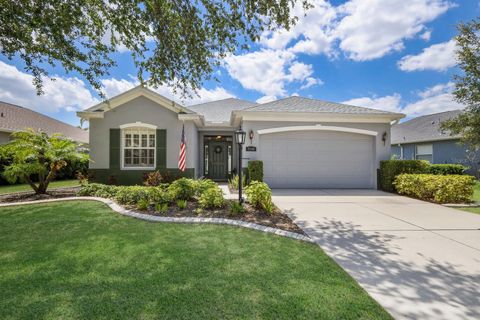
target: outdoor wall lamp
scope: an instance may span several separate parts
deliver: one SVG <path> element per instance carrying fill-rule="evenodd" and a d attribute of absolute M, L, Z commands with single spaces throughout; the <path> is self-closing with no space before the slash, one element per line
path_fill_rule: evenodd
<path fill-rule="evenodd" d="M 254 134 L 253 130 L 250 130 L 249 133 L 249 137 L 251 145 L 253 140 Z"/>
<path fill-rule="evenodd" d="M 385 147 L 386 144 L 387 136 L 387 132 L 384 132 L 382 136 L 382 140 Z"/>
<path fill-rule="evenodd" d="M 242 167 L 242 154 L 243 144 L 245 143 L 246 137 L 246 132 L 241 129 L 243 128 L 241 128 L 235 131 L 235 139 L 238 146 L 238 152 L 239 156 L 238 163 L 238 169 L 239 185 L 238 183 L 239 203 L 241 204 L 243 203 L 242 192 L 242 176 L 243 172 Z"/>

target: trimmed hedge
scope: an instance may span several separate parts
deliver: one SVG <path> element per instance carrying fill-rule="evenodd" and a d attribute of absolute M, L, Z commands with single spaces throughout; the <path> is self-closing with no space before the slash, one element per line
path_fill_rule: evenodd
<path fill-rule="evenodd" d="M 429 163 L 427 161 L 419 160 L 386 160 L 380 162 L 379 183 L 380 189 L 389 192 L 395 192 L 395 187 L 393 183 L 395 179 L 395 177 L 401 174 L 420 174 L 428 172 Z"/>
<path fill-rule="evenodd" d="M 396 177 L 394 184 L 398 193 L 423 200 L 432 201 L 440 203 L 461 203 L 470 202 L 473 196 L 475 183 L 475 178 L 468 175 L 444 175 L 422 174 L 401 174 Z"/>
<path fill-rule="evenodd" d="M 263 172 L 263 161 L 259 160 L 252 160 L 248 162 L 248 171 L 249 181 L 256 181 L 263 182 L 264 173 Z"/>
<path fill-rule="evenodd" d="M 428 168 L 428 172 L 429 174 L 440 175 L 461 175 L 465 173 L 465 172 L 468 168 L 460 164 L 430 164 Z"/>

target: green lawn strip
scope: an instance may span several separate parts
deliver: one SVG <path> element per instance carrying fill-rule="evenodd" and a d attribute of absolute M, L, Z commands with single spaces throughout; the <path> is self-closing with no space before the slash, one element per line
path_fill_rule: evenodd
<path fill-rule="evenodd" d="M 480 207 L 474 207 L 470 208 L 461 208 L 461 210 L 477 214 L 480 214 Z"/>
<path fill-rule="evenodd" d="M 74 201 L 57 203 L 0 208 L 0 315 L 0 319 L 19 318 L 47 318 L 68 319 L 72 318 L 145 319 L 161 318 L 168 319 L 239 319 L 264 318 L 271 319 L 391 319 L 388 313 L 360 288 L 358 284 L 316 245 L 252 230 L 229 226 L 198 224 L 185 225 L 177 224 L 150 223 L 115 214 L 106 205 L 91 201 Z"/>
<path fill-rule="evenodd" d="M 480 181 L 477 181 L 475 185 L 474 190 L 473 201 L 478 202 L 480 202 Z"/>
<path fill-rule="evenodd" d="M 15 185 L 8 185 L 0 186 L 0 194 L 4 194 L 11 193 L 27 191 L 33 191 L 29 184 L 17 184 Z M 62 180 L 58 181 L 54 181 L 49 184 L 49 190 L 52 189 L 66 187 L 72 187 L 79 186 L 79 181 L 77 180 Z"/>

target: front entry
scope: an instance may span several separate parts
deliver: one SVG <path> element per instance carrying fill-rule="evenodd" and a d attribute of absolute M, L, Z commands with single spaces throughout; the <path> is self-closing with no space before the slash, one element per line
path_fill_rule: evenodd
<path fill-rule="evenodd" d="M 225 139 L 217 139 L 213 140 L 205 139 L 205 155 L 206 159 L 205 164 L 207 170 L 205 170 L 206 176 L 207 177 L 213 180 L 228 180 L 228 175 L 230 170 L 229 161 L 231 161 L 231 141 L 225 141 Z"/>

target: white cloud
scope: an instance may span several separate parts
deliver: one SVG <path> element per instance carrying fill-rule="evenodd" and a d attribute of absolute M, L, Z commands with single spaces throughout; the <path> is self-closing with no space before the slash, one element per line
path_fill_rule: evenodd
<path fill-rule="evenodd" d="M 405 40 L 413 37 L 426 29 L 425 24 L 433 20 L 455 5 L 451 2 L 444 0 L 352 0 L 338 7 L 339 14 L 343 16 L 335 30 L 337 36 L 340 40 L 339 46 L 352 60 L 363 61 L 379 58 L 391 52 L 403 49 Z"/>
<path fill-rule="evenodd" d="M 110 98 L 129 90 L 138 85 L 139 81 L 134 77 L 130 75 L 130 79 L 117 79 L 115 78 L 103 79 L 100 81 L 102 85 L 102 90 L 107 98 Z"/>
<path fill-rule="evenodd" d="M 281 29 L 274 32 L 267 32 L 262 35 L 261 42 L 266 47 L 277 50 L 283 50 L 295 40 L 299 40 L 290 48 L 292 52 L 299 52 L 311 54 L 316 54 L 323 53 L 332 54 L 332 50 L 331 46 L 333 41 L 332 32 L 333 23 L 336 16 L 335 8 L 329 3 L 323 0 L 310 1 L 314 7 L 305 12 L 299 2 L 294 8 L 292 13 L 299 18 L 298 23 L 289 30 Z"/>
<path fill-rule="evenodd" d="M 292 82 L 297 82 L 302 83 L 313 74 L 312 66 L 296 61 L 296 55 L 285 50 L 276 50 L 262 49 L 262 50 L 242 55 L 232 55 L 225 58 L 225 67 L 232 78 L 240 82 L 244 88 L 254 90 L 270 96 L 285 96 L 287 93 L 285 89 L 286 84 Z"/>
<path fill-rule="evenodd" d="M 456 43 L 454 39 L 443 43 L 441 43 L 432 45 L 426 48 L 418 55 L 408 55 L 402 58 L 398 63 L 399 68 L 403 71 L 431 70 L 444 71 L 456 65 L 456 56 L 455 58 Z"/>
<path fill-rule="evenodd" d="M 436 85 L 418 93 L 420 99 L 415 102 L 406 105 L 402 112 L 413 117 L 434 113 L 457 109 L 463 109 L 464 106 L 455 101 L 451 92 L 453 88 L 453 83 L 449 82 L 450 83 Z"/>
<path fill-rule="evenodd" d="M 34 85 L 32 83 L 33 77 L 30 75 L 19 70 L 15 67 L 0 61 L 0 100 L 27 107 L 36 111 L 45 112 L 57 112 L 63 109 L 67 111 L 74 111 L 84 109 L 98 103 L 98 99 L 95 98 L 87 88 L 82 80 L 75 77 L 70 77 L 66 78 L 58 76 L 54 76 L 55 82 L 45 78 L 43 85 L 44 94 L 40 96 L 37 95 Z"/>
<path fill-rule="evenodd" d="M 235 97 L 232 93 L 221 87 L 217 87 L 213 89 L 202 88 L 198 89 L 196 94 L 192 92 L 189 96 L 182 98 L 180 94 L 176 93 L 168 86 L 161 86 L 157 88 L 150 88 L 154 91 L 169 99 L 173 100 L 184 105 L 189 105 Z M 103 92 L 110 98 L 129 90 L 138 85 L 139 85 L 139 81 L 134 77 L 130 75 L 130 79 L 118 79 L 114 78 L 104 79 L 101 80 Z"/>
<path fill-rule="evenodd" d="M 260 104 L 261 104 L 277 100 L 277 97 L 275 96 L 265 95 L 255 101 Z"/>
<path fill-rule="evenodd" d="M 401 98 L 400 94 L 394 93 L 396 94 L 379 97 L 365 97 L 357 98 L 341 102 L 345 104 L 363 107 L 376 109 L 388 111 L 393 112 L 401 112 L 400 106 Z"/>
<path fill-rule="evenodd" d="M 430 40 L 432 31 L 430 30 L 428 30 L 424 32 L 419 36 L 422 40 L 426 41 L 429 41 Z"/>
<path fill-rule="evenodd" d="M 305 80 L 305 84 L 300 87 L 300 90 L 303 90 L 311 87 L 317 85 L 322 85 L 325 83 L 320 79 L 319 79 L 312 77 L 307 77 Z"/>

